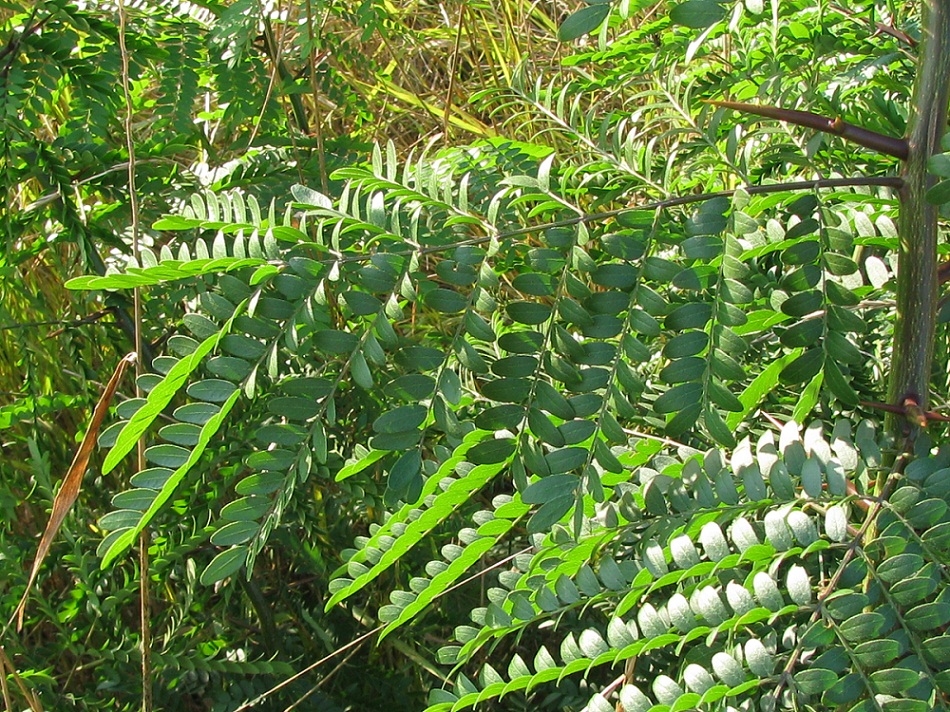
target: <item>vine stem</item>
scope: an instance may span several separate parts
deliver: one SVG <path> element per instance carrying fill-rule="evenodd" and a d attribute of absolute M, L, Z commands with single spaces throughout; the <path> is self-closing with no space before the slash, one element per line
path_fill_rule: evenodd
<path fill-rule="evenodd" d="M 121 70 L 122 88 L 126 111 L 124 128 L 128 155 L 128 182 L 132 252 L 136 264 L 140 264 L 139 219 L 139 209 L 136 189 L 135 172 L 136 165 L 133 132 L 133 102 L 130 87 L 131 83 L 129 56 L 126 41 L 126 30 L 127 16 L 125 0 L 118 0 L 119 31 L 118 36 L 121 59 Z M 140 598 L 139 607 L 142 690 L 142 712 L 153 712 L 152 682 L 149 573 L 148 547 L 149 537 L 146 529 L 139 534 L 139 584 Z M 142 303 L 140 287 L 136 287 L 133 292 L 133 310 L 134 346 L 136 354 L 142 354 Z M 139 437 L 136 448 L 136 472 L 145 469 L 145 440 Z M 137 358 L 135 362 L 136 373 L 135 394 L 137 398 L 142 396 L 138 378 L 143 374 L 143 358 Z"/>
<path fill-rule="evenodd" d="M 442 252 L 464 246 L 480 245 L 496 240 L 501 240 L 540 232 L 552 228 L 594 223 L 636 211 L 651 211 L 704 202 L 717 198 L 732 197 L 741 190 L 751 195 L 762 195 L 829 188 L 866 187 L 884 187 L 900 190 L 904 185 L 903 179 L 896 176 L 879 177 L 819 179 L 744 187 L 694 195 L 679 196 L 597 213 L 588 213 L 559 220 L 465 239 L 450 243 L 415 248 L 408 250 L 387 252 L 387 254 L 402 256 L 419 255 Z M 374 253 L 366 252 L 361 254 L 317 260 L 321 264 L 344 264 L 369 261 Z"/>

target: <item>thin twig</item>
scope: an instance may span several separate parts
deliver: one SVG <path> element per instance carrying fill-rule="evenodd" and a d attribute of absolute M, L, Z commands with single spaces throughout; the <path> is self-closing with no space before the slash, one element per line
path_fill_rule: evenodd
<path fill-rule="evenodd" d="M 76 320 L 57 320 L 39 321 L 10 324 L 0 324 L 0 331 L 22 329 L 29 329 L 47 326 L 59 326 L 60 328 L 47 335 L 47 338 L 59 335 L 67 329 L 89 324 L 99 320 L 106 316 L 115 312 L 115 307 L 108 307 Z"/>
<path fill-rule="evenodd" d="M 876 32 L 887 35 L 905 44 L 911 49 L 915 49 L 919 43 L 915 39 L 905 32 L 896 28 L 892 25 L 877 21 L 872 18 L 871 22 L 875 28 Z M 859 17 L 858 13 L 838 5 L 831 5 L 830 8 L 850 18 Z M 873 5 L 871 10 L 873 14 Z"/>
<path fill-rule="evenodd" d="M 136 169 L 135 146 L 133 135 L 133 120 L 134 106 L 132 96 L 128 49 L 126 43 L 126 32 L 127 14 L 124 0 L 118 0 L 119 28 L 118 36 L 121 59 L 122 87 L 125 104 L 125 134 L 128 157 L 128 182 L 132 244 L 132 255 L 136 264 L 141 264 L 139 237 L 139 208 L 136 187 Z M 142 712 L 151 712 L 153 708 L 152 689 L 151 635 L 148 546 L 149 542 L 148 532 L 143 530 L 139 537 L 139 605 L 142 693 Z M 142 331 L 142 301 L 140 287 L 133 289 L 133 321 L 135 352 L 141 355 L 143 346 Z M 139 438 L 136 445 L 136 471 L 145 470 L 145 439 Z M 135 397 L 142 397 L 139 377 L 145 372 L 141 359 L 136 359 L 136 374 Z"/>
<path fill-rule="evenodd" d="M 463 31 L 463 24 L 466 2 L 459 2 L 457 22 L 457 28 L 452 55 L 450 60 L 449 71 L 449 82 L 446 90 L 445 103 L 443 115 L 443 135 L 447 145 L 450 145 L 451 126 L 450 121 L 451 112 L 453 105 L 453 96 L 455 89 L 456 76 L 460 51 L 461 40 Z"/>
<path fill-rule="evenodd" d="M 304 701 L 308 698 L 330 679 L 345 665 L 361 646 L 357 646 L 350 650 L 347 654 L 329 673 L 311 687 L 311 689 L 285 709 L 284 712 L 291 712 L 299 706 Z"/>
<path fill-rule="evenodd" d="M 22 678 L 14 667 L 12 662 L 7 655 L 3 647 L 4 646 L 0 646 L 0 672 L 5 682 L 8 670 L 18 687 L 22 695 L 29 705 L 32 712 L 43 712 L 43 707 L 36 695 L 25 684 Z M 8 704 L 7 709 L 12 712 L 14 708 Z M 4 689 L 6 694 L 6 683 Z"/>
<path fill-rule="evenodd" d="M 859 187 L 888 187 L 897 190 L 902 189 L 903 181 L 899 176 L 888 177 L 820 179 L 746 187 L 694 195 L 680 196 L 612 210 L 586 214 L 526 227 L 460 240 L 455 242 L 386 253 L 397 256 L 421 255 L 442 252 L 464 246 L 473 246 L 539 232 L 552 228 L 594 223 L 636 211 L 652 211 L 709 201 L 716 198 L 733 197 L 740 189 L 751 195 L 761 195 L 828 188 Z M 373 258 L 373 253 L 354 254 L 316 261 L 322 264 L 344 264 L 367 261 Z"/>
<path fill-rule="evenodd" d="M 256 698 L 238 707 L 234 712 L 242 712 L 255 706 L 273 694 L 283 689 L 303 676 L 319 667 L 324 663 L 338 655 L 349 650 L 355 646 L 361 645 L 363 641 L 384 630 L 387 626 L 382 624 L 346 644 L 296 673 L 289 678 L 279 683 L 269 690 L 263 693 Z M 534 547 L 527 547 L 477 572 L 442 591 L 432 599 L 436 600 L 466 584 L 481 577 L 513 560 L 518 556 L 531 551 Z"/>

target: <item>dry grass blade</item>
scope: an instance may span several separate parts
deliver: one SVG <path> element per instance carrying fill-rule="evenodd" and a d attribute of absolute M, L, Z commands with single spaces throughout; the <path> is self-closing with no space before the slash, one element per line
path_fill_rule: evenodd
<path fill-rule="evenodd" d="M 0 682 L 2 682 L 2 692 L 7 711 L 15 709 L 11 700 L 7 683 L 7 677 L 8 673 L 12 676 L 18 687 L 21 693 L 26 700 L 33 712 L 43 712 L 43 707 L 35 695 L 27 688 L 22 679 L 17 672 L 2 646 L 0 646 Z"/>
<path fill-rule="evenodd" d="M 122 376 L 129 365 L 134 363 L 137 357 L 134 352 L 125 356 L 119 363 L 97 404 L 87 431 L 57 494 L 55 495 L 49 521 L 39 544 L 25 591 L 11 619 L 7 624 L 7 629 L 15 616 L 18 632 L 22 627 L 25 606 L 33 584 L 53 540 L 65 518 L 78 496 L 91 453 L 96 442 L 99 430 Z"/>

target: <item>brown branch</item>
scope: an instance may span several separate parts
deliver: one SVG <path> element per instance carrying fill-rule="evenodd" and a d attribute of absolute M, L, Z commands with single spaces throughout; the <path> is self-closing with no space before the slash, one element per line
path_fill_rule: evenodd
<path fill-rule="evenodd" d="M 908 143 L 905 139 L 892 137 L 848 123 L 839 118 L 832 119 L 810 112 L 781 108 L 773 106 L 716 100 L 704 100 L 704 103 L 715 105 L 782 121 L 842 137 L 846 140 L 886 155 L 893 156 L 905 161 L 908 156 Z"/>
<path fill-rule="evenodd" d="M 906 396 L 900 405 L 865 401 L 859 401 L 860 405 L 899 415 L 903 415 L 910 424 L 924 429 L 929 421 L 950 422 L 950 417 L 921 407 L 916 396 Z"/>
<path fill-rule="evenodd" d="M 50 20 L 52 14 L 46 16 L 34 23 L 38 8 L 35 6 L 22 31 L 19 35 L 13 35 L 6 46 L 0 52 L 0 59 L 6 58 L 6 62 L 0 72 L 0 80 L 6 81 L 10 70 L 19 52 L 20 46 L 23 40 L 30 35 L 40 31 L 45 24 Z"/>

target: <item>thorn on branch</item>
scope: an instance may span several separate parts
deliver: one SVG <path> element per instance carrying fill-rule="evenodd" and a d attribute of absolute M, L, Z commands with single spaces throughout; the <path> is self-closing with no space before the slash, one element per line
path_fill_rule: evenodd
<path fill-rule="evenodd" d="M 860 405 L 896 414 L 903 415 L 909 424 L 921 428 L 926 428 L 929 421 L 950 422 L 950 417 L 933 411 L 922 409 L 916 396 L 909 395 L 904 397 L 899 405 L 865 401 L 860 401 Z"/>
<path fill-rule="evenodd" d="M 938 275 L 938 284 L 944 284 L 950 281 L 950 261 L 945 261 L 938 265 L 937 271 Z"/>
<path fill-rule="evenodd" d="M 875 34 L 883 34 L 898 40 L 913 49 L 918 46 L 919 42 L 905 32 L 891 25 L 881 22 L 872 20 L 876 31 Z M 847 9 L 839 5 L 832 5 L 831 8 L 849 17 L 857 17 L 859 13 Z"/>
<path fill-rule="evenodd" d="M 894 156 L 906 162 L 908 155 L 908 143 L 906 139 L 892 137 L 848 123 L 839 118 L 832 119 L 810 112 L 739 102 L 716 100 L 704 100 L 705 103 L 778 120 L 842 137 L 846 140 L 886 155 Z"/>

